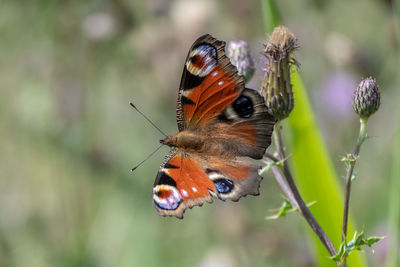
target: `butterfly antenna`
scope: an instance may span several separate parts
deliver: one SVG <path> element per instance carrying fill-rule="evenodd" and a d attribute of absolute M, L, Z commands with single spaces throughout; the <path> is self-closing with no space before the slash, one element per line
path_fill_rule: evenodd
<path fill-rule="evenodd" d="M 134 171 L 146 161 L 153 155 L 163 146 L 164 146 L 163 144 L 161 145 L 155 150 L 150 154 L 143 160 L 141 162 L 131 169 L 132 173 Z"/>
<path fill-rule="evenodd" d="M 140 114 L 154 127 L 162 134 L 166 137 L 168 136 L 156 126 L 149 118 L 145 115 L 131 102 L 128 103 Z"/>

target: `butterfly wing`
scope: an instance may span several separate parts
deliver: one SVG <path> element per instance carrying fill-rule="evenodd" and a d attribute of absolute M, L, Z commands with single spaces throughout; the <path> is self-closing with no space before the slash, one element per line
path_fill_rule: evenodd
<path fill-rule="evenodd" d="M 217 40 L 208 34 L 197 39 L 192 46 L 186 59 L 179 91 L 177 105 L 177 119 L 179 131 L 190 129 L 195 130 L 202 129 L 203 132 L 213 132 L 213 139 L 219 136 L 226 149 L 234 151 L 239 156 L 247 156 L 257 159 L 262 158 L 266 148 L 270 145 L 273 126 L 276 120 L 268 113 L 262 97 L 256 91 L 244 88 L 244 81 L 225 54 L 225 42 Z"/>
<path fill-rule="evenodd" d="M 263 98 L 254 90 L 246 88 L 234 101 L 219 114 L 209 126 L 213 135 L 214 143 L 219 144 L 228 153 L 233 153 L 236 157 L 245 156 L 255 159 L 261 159 L 265 152 L 266 148 L 270 145 L 273 128 L 276 121 L 268 112 Z"/>
<path fill-rule="evenodd" d="M 189 128 L 194 129 L 203 126 L 208 123 L 219 114 L 230 104 L 235 100 L 244 88 L 244 81 L 225 54 L 225 42 L 218 40 L 207 34 L 196 40 L 190 49 L 186 59 L 180 86 L 178 95 L 177 108 L 177 117 L 178 129 L 181 131 Z"/>
<path fill-rule="evenodd" d="M 183 218 L 183 214 L 186 208 L 190 208 L 197 205 L 201 205 L 205 202 L 212 202 L 212 195 L 222 200 L 230 199 L 236 202 L 241 197 L 248 194 L 255 195 L 259 195 L 259 187 L 262 177 L 258 175 L 258 171 L 259 167 L 243 160 L 226 160 L 215 157 L 211 157 L 204 158 L 198 155 L 188 154 L 183 151 L 173 149 L 162 164 L 156 178 L 153 190 L 153 205 L 159 214 L 165 216 L 175 216 L 178 218 Z"/>

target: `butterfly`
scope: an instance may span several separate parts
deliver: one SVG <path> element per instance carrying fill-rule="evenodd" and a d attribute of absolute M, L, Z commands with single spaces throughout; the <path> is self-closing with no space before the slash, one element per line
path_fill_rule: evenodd
<path fill-rule="evenodd" d="M 174 216 L 181 219 L 185 210 L 197 205 L 201 206 L 205 202 L 212 202 L 213 197 L 223 200 L 237 201 L 244 195 L 259 195 L 259 188 L 262 177 L 258 174 L 259 166 L 253 163 L 250 159 L 261 159 L 271 142 L 271 136 L 276 119 L 268 113 L 263 98 L 254 90 L 245 88 L 243 77 L 238 74 L 236 69 L 225 54 L 225 42 L 216 39 L 207 34 L 198 38 L 193 44 L 186 59 L 178 95 L 176 115 L 179 132 L 160 141 L 160 142 L 171 147 L 171 152 L 165 157 L 156 177 L 153 189 L 153 204 L 157 212 L 163 216 Z"/>

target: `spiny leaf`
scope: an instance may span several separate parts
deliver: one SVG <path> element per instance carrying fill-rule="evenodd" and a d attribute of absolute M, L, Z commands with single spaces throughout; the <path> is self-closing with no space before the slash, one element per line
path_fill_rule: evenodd
<path fill-rule="evenodd" d="M 271 211 L 278 211 L 277 213 L 267 217 L 264 219 L 269 220 L 278 219 L 278 218 L 286 216 L 286 214 L 291 212 L 298 211 L 298 209 L 292 205 L 292 204 L 288 199 L 284 198 L 284 201 L 279 209 L 275 209 Z M 316 201 L 313 201 L 307 204 L 308 207 L 316 203 Z"/>
<path fill-rule="evenodd" d="M 279 164 L 279 162 L 269 161 L 264 161 L 266 165 L 261 169 L 258 171 L 259 175 L 261 175 L 269 170 L 270 168 Z"/>
<path fill-rule="evenodd" d="M 286 215 L 286 213 L 292 209 L 295 209 L 289 200 L 285 198 L 284 201 L 276 214 L 266 217 L 267 220 L 277 219 Z"/>
<path fill-rule="evenodd" d="M 352 163 L 353 163 L 357 160 L 357 156 L 356 158 L 353 154 L 348 154 L 342 158 L 341 161 L 347 163 L 351 164 Z"/>
<path fill-rule="evenodd" d="M 335 261 L 336 261 L 344 262 L 344 258 L 345 260 L 351 253 L 352 252 L 356 250 L 362 250 L 364 245 L 368 245 L 366 246 L 370 247 L 374 244 L 383 239 L 385 237 L 380 237 L 374 236 L 366 238 L 363 230 L 359 233 L 356 231 L 354 234 L 352 241 L 351 239 L 346 245 L 346 241 L 343 241 L 340 246 L 337 254 L 329 258 Z"/>

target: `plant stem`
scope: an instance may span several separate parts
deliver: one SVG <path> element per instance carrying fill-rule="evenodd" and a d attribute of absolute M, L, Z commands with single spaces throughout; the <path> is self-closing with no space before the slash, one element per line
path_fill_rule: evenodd
<path fill-rule="evenodd" d="M 366 119 L 362 119 L 361 117 L 360 122 L 360 129 L 358 138 L 353 154 L 349 155 L 348 167 L 346 177 L 346 182 L 345 199 L 343 219 L 343 225 L 342 230 L 343 228 L 342 237 L 342 241 L 345 241 L 347 236 L 348 216 L 349 206 L 351 187 L 352 178 L 354 170 L 354 167 L 359 155 L 360 148 L 366 137 L 366 125 L 368 120 Z"/>
<path fill-rule="evenodd" d="M 324 245 L 329 252 L 331 256 L 337 255 L 337 252 L 331 241 L 313 216 L 303 200 L 299 192 L 295 183 L 288 164 L 283 146 L 280 121 L 278 121 L 275 126 L 274 133 L 273 133 L 276 146 L 279 155 L 279 159 L 283 161 L 282 164 L 282 171 L 285 177 L 292 194 L 297 203 L 292 203 L 297 206 L 299 210 L 320 240 Z"/>
<path fill-rule="evenodd" d="M 368 118 L 360 118 L 360 129 L 358 138 L 353 154 L 348 155 L 346 158 L 348 165 L 346 177 L 345 199 L 343 215 L 342 238 L 342 242 L 346 242 L 347 237 L 348 219 L 349 209 L 349 205 L 351 189 L 351 185 L 353 177 L 354 168 L 359 155 L 360 149 L 362 144 L 366 138 L 366 127 Z M 344 259 L 343 264 L 346 265 L 346 259 Z"/>

